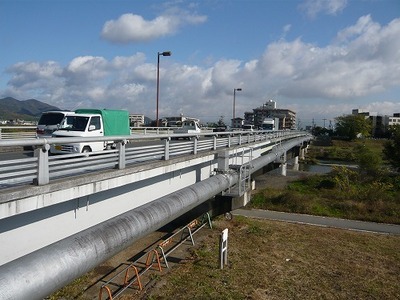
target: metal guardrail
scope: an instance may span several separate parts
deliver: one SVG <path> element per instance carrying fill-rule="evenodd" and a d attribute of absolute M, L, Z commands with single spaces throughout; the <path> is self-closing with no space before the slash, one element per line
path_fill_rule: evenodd
<path fill-rule="evenodd" d="M 18 146 L 35 148 L 32 157 L 0 160 L 0 189 L 29 184 L 42 185 L 48 184 L 52 180 L 108 169 L 123 169 L 129 166 L 143 162 L 159 160 L 168 160 L 179 155 L 196 154 L 202 151 L 210 151 L 226 147 L 230 147 L 269 140 L 273 143 L 302 136 L 309 135 L 309 133 L 296 131 L 261 131 L 257 132 L 229 132 L 200 134 L 209 137 L 171 143 L 171 138 L 189 138 L 194 136 L 190 134 L 170 135 L 155 134 L 123 136 L 114 137 L 70 138 L 24 139 L 0 141 L 0 148 Z M 88 153 L 53 155 L 49 155 L 50 144 L 103 141 L 112 139 L 117 145 L 116 149 Z M 136 141 L 161 138 L 160 144 L 140 146 L 135 146 Z M 127 147 L 127 143 L 131 144 Z"/>
<path fill-rule="evenodd" d="M 18 139 L 27 138 L 36 138 L 36 126 L 0 126 L 0 140 Z"/>
<path fill-rule="evenodd" d="M 31 138 L 36 138 L 36 126 L 0 126 L 0 140 L 18 139 Z M 168 134 L 172 134 L 177 127 L 131 127 L 131 134 L 152 135 Z M 204 128 L 203 133 L 213 132 L 213 130 L 208 128 Z"/>

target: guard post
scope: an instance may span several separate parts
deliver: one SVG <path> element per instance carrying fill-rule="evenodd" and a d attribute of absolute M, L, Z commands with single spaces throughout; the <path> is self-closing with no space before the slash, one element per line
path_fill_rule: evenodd
<path fill-rule="evenodd" d="M 227 259 L 228 243 L 228 230 L 227 228 L 223 230 L 220 237 L 220 256 L 219 254 L 220 269 L 223 269 L 224 265 L 227 265 L 228 261 Z"/>

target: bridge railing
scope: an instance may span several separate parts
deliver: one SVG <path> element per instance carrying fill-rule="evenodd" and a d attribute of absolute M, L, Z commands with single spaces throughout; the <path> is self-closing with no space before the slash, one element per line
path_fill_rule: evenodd
<path fill-rule="evenodd" d="M 0 140 L 18 139 L 31 138 L 36 138 L 36 126 L 27 125 L 25 126 L 21 125 L 19 126 L 0 126 Z M 152 135 L 173 134 L 173 132 L 176 127 L 130 127 L 131 134 Z M 213 132 L 213 130 L 209 128 L 203 128 L 203 132 L 207 133 L 208 132 Z"/>
<path fill-rule="evenodd" d="M 27 184 L 43 185 L 47 184 L 52 180 L 109 169 L 122 169 L 135 164 L 158 160 L 166 160 L 179 155 L 196 154 L 202 151 L 208 151 L 268 140 L 273 143 L 306 135 L 309 133 L 296 131 L 260 131 L 258 132 L 242 132 L 204 133 L 199 140 L 190 134 L 170 135 L 155 134 L 122 136 L 115 137 L 69 138 L 23 139 L 0 141 L 0 149 L 16 147 L 33 147 L 34 151 L 21 153 L 21 156 L 28 156 L 23 158 L 8 159 L 10 155 L 4 154 L 0 161 L 0 189 Z M 54 155 L 49 155 L 50 144 L 61 144 L 105 140 L 113 140 L 117 145 L 116 149 L 106 150 L 100 152 Z M 154 141 L 156 137 L 159 141 L 152 145 L 138 142 L 149 140 Z M 170 140 L 179 138 L 193 139 L 174 142 Z"/>
<path fill-rule="evenodd" d="M 0 126 L 0 140 L 18 139 L 27 138 L 36 138 L 36 126 Z"/>

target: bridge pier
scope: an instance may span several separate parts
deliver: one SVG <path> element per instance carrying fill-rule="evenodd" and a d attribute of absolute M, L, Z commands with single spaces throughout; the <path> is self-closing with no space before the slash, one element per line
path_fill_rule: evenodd
<path fill-rule="evenodd" d="M 305 148 L 301 148 L 300 151 L 300 159 L 302 160 L 306 159 L 305 158 L 306 149 Z"/>
<path fill-rule="evenodd" d="M 298 171 L 299 169 L 299 158 L 297 155 L 294 159 L 294 161 L 293 170 Z"/>
<path fill-rule="evenodd" d="M 287 174 L 287 152 L 285 151 L 283 155 L 283 160 L 280 167 L 281 167 L 281 174 L 282 176 L 286 176 Z"/>
<path fill-rule="evenodd" d="M 254 189 L 255 181 L 253 180 L 248 187 L 243 190 L 237 187 L 229 191 L 216 196 L 214 202 L 211 202 L 211 214 L 214 216 L 221 215 L 241 207 L 243 207 L 250 201 L 251 195 L 251 190 Z M 240 172 L 236 165 L 230 165 L 230 156 L 228 150 L 218 151 L 218 168 L 217 172 L 225 174 L 230 173 L 238 173 L 238 176 L 241 177 Z M 244 179 L 240 177 L 238 185 L 243 183 Z"/>

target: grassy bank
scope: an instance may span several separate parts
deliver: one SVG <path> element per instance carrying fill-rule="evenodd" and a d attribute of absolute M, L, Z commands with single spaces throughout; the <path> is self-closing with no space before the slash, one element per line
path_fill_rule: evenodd
<path fill-rule="evenodd" d="M 348 161 L 355 161 L 357 153 L 353 150 L 362 145 L 369 149 L 374 153 L 378 155 L 382 156 L 382 151 L 384 147 L 385 140 L 363 139 L 358 140 L 354 141 L 332 140 L 329 138 L 318 138 L 311 146 L 307 154 L 307 159 L 315 162 L 316 160 L 321 159 L 325 160 Z"/>
<path fill-rule="evenodd" d="M 264 188 L 252 196 L 250 207 L 288 212 L 301 213 L 358 220 L 388 223 L 396 224 L 400 224 L 400 176 L 388 176 L 377 180 L 367 181 L 361 180 L 356 171 L 340 168 L 328 175 L 315 175 L 308 177 L 289 183 L 285 189 L 278 189 L 271 187 Z"/>
<path fill-rule="evenodd" d="M 214 229 L 197 249 L 192 250 L 186 260 L 165 276 L 159 278 L 157 285 L 139 298 L 151 300 L 170 299 L 239 299 L 261 300 L 266 299 L 398 299 L 400 295 L 400 237 L 358 233 L 340 230 L 260 220 L 255 220 L 236 217 L 232 221 L 218 220 L 214 222 Z M 218 233 L 225 228 L 229 228 L 228 266 L 221 271 L 218 267 Z M 132 299 L 127 296 L 121 299 Z"/>
<path fill-rule="evenodd" d="M 289 183 L 284 189 L 278 189 L 270 185 L 253 196 L 250 206 L 256 208 L 343 218 L 358 220 L 400 224 L 400 175 L 388 172 L 382 159 L 383 140 L 362 140 L 351 142 L 320 139 L 309 148 L 307 160 L 315 162 L 319 159 L 349 162 L 354 162 L 359 165 L 358 169 L 351 169 L 344 167 L 334 167 L 330 174 L 308 176 L 294 182 Z"/>

